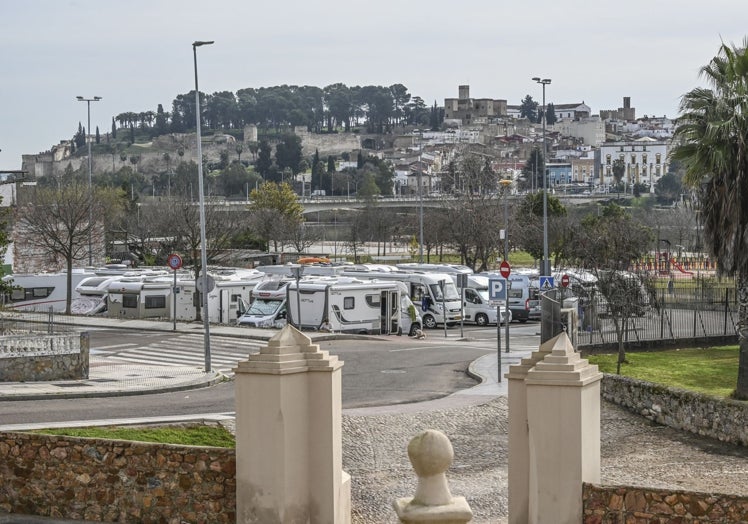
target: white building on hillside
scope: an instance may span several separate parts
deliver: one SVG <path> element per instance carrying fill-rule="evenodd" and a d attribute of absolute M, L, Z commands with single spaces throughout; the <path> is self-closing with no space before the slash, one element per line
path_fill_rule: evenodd
<path fill-rule="evenodd" d="M 625 170 L 622 180 L 628 189 L 635 184 L 646 184 L 649 188 L 650 192 L 654 192 L 654 186 L 668 170 L 668 142 L 659 141 L 649 137 L 644 137 L 633 141 L 604 143 L 600 146 L 595 161 L 595 179 L 597 184 L 608 188 L 616 184 L 613 174 L 613 163 L 619 159 L 624 162 Z"/>

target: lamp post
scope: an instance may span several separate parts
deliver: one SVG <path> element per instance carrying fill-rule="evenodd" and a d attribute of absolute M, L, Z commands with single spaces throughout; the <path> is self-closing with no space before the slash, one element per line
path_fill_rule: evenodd
<path fill-rule="evenodd" d="M 551 83 L 551 79 L 546 78 L 542 79 L 538 77 L 533 77 L 532 80 L 542 85 L 542 107 L 543 151 L 544 166 L 543 173 L 543 261 L 542 274 L 546 276 L 550 275 L 550 270 L 548 246 L 547 187 L 547 156 L 546 133 L 545 89 L 547 85 Z"/>
<path fill-rule="evenodd" d="M 424 242 L 423 227 L 423 206 L 422 183 L 422 134 L 419 141 L 419 158 L 417 174 L 419 205 L 419 263 L 423 265 L 423 246 Z"/>
<path fill-rule="evenodd" d="M 198 171 L 199 197 L 199 210 L 201 245 L 202 290 L 201 297 L 203 312 L 204 334 L 204 349 L 205 371 L 210 373 L 211 369 L 210 330 L 208 302 L 209 289 L 208 285 L 205 216 L 202 151 L 201 146 L 201 117 L 198 81 L 197 56 L 196 51 L 198 47 L 205 45 L 210 45 L 214 43 L 213 41 L 196 41 L 192 43 L 193 50 L 195 85 L 196 114 L 197 157 Z"/>
<path fill-rule="evenodd" d="M 103 98 L 99 96 L 95 96 L 91 98 L 86 98 L 82 96 L 78 96 L 75 98 L 79 101 L 85 101 L 87 104 L 87 127 L 85 136 L 87 144 L 88 166 L 89 205 L 88 243 L 88 265 L 92 267 L 92 222 L 93 222 L 91 201 L 92 195 L 92 159 L 90 135 L 91 135 L 90 124 L 90 103 L 93 102 L 99 101 Z"/>

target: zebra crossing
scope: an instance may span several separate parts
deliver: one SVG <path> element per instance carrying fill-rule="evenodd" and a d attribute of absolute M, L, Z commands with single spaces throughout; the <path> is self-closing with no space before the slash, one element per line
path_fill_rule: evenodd
<path fill-rule="evenodd" d="M 126 338 L 129 341 L 115 344 L 91 347 L 91 356 L 105 357 L 107 361 L 114 361 L 153 366 L 192 366 L 201 368 L 205 365 L 204 340 L 202 333 L 181 334 L 161 340 L 144 340 L 148 335 L 134 333 Z M 256 353 L 266 344 L 262 341 L 236 338 L 212 336 L 210 340 L 211 360 L 212 369 L 229 376 L 233 375 L 233 369 L 239 361 L 245 360 L 250 353 Z"/>

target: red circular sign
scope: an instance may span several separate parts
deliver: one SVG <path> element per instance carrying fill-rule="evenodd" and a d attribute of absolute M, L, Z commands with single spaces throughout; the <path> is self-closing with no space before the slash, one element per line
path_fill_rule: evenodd
<path fill-rule="evenodd" d="M 564 274 L 561 278 L 561 284 L 564 288 L 568 287 L 569 283 L 570 283 L 570 279 L 568 274 Z"/>
<path fill-rule="evenodd" d="M 171 269 L 176 270 L 182 267 L 182 258 L 177 254 L 170 254 L 167 259 L 167 263 L 168 265 Z"/>
<path fill-rule="evenodd" d="M 509 263 L 505 260 L 500 264 L 500 273 L 503 278 L 508 278 L 511 272 L 511 268 Z"/>

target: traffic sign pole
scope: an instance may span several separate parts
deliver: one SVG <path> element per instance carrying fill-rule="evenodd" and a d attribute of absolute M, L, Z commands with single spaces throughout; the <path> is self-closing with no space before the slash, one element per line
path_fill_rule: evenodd
<path fill-rule="evenodd" d="M 506 309 L 507 313 L 507 317 L 509 313 L 509 300 L 508 291 L 509 283 L 508 279 L 511 273 L 511 267 L 506 259 L 502 261 L 500 268 L 500 274 L 506 281 L 505 304 Z M 510 352 L 509 341 L 509 324 L 508 317 L 505 327 L 505 352 L 508 353 Z M 497 326 L 500 326 L 501 318 L 500 312 L 497 316 Z"/>

